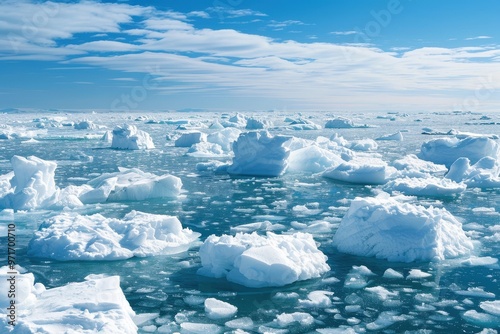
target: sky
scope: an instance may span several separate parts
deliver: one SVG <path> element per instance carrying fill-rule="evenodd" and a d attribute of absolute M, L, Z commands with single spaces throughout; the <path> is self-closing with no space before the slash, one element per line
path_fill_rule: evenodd
<path fill-rule="evenodd" d="M 112 111 L 179 110 L 244 110 L 407 111 L 467 111 L 492 112 L 500 110 L 500 2 L 496 0 L 456 1 L 416 0 L 365 0 L 349 1 L 327 0 L 292 1 L 276 0 L 211 0 L 99 1 L 45 1 L 0 0 L 0 108 L 81 109 Z"/>

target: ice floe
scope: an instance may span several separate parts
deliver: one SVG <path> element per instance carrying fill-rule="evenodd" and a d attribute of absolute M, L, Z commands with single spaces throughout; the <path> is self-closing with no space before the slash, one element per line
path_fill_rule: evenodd
<path fill-rule="evenodd" d="M 389 260 L 405 262 L 420 261 L 440 260 L 471 255 L 474 248 L 472 241 L 467 237 L 462 228 L 462 224 L 450 213 L 446 209 L 442 209 L 402 203 L 383 195 L 373 198 L 358 198 L 352 201 L 349 209 L 334 236 L 333 240 L 339 251 L 362 256 L 372 256 Z"/>
<path fill-rule="evenodd" d="M 198 270 L 199 274 L 212 277 L 225 277 L 230 281 L 250 287 L 283 286 L 294 282 L 317 277 L 330 269 L 326 262 L 326 257 L 317 247 L 315 242 L 310 234 L 302 233 L 297 233 L 289 235 L 277 235 L 268 231 L 267 236 L 261 236 L 255 233 L 249 234 L 238 233 L 234 236 L 225 235 L 219 236 L 212 235 L 207 238 L 200 249 L 200 255 L 202 267 Z"/>
<path fill-rule="evenodd" d="M 323 174 L 323 177 L 345 182 L 359 184 L 385 184 L 394 173 L 396 169 L 387 165 L 387 163 L 379 159 L 370 159 L 356 158 L 350 161 L 344 162 L 334 168 L 326 170 Z"/>
<path fill-rule="evenodd" d="M 351 120 L 347 118 L 339 116 L 334 118 L 327 121 L 325 125 L 325 128 L 365 128 L 369 127 L 368 125 L 364 124 L 356 124 Z"/>
<path fill-rule="evenodd" d="M 207 140 L 207 135 L 204 133 L 197 131 L 192 131 L 194 132 L 183 133 L 175 142 L 175 146 L 178 147 L 190 147 L 195 144 L 202 142 L 206 142 Z"/>
<path fill-rule="evenodd" d="M 449 167 L 459 158 L 464 157 L 469 159 L 470 163 L 474 164 L 484 157 L 491 157 L 495 159 L 499 159 L 500 149 L 500 145 L 497 141 L 486 136 L 477 136 L 457 136 L 449 138 L 439 138 L 423 143 L 419 155 L 418 153 L 419 158 L 439 164 L 443 164 Z"/>
<path fill-rule="evenodd" d="M 451 165 L 446 177 L 451 180 L 465 183 L 468 187 L 487 188 L 500 188 L 500 165 L 499 160 L 489 157 L 482 158 L 471 166 L 468 158 L 463 157 L 458 159 Z"/>
<path fill-rule="evenodd" d="M 34 284 L 33 274 L 28 273 L 24 274 L 16 274 L 17 288 L 20 293 L 29 294 L 27 298 L 20 296 L 15 300 L 18 304 L 15 327 L 8 323 L 8 319 L 5 315 L 7 308 L 2 306 L 0 313 L 4 313 L 0 320 L 0 333 L 46 333 L 50 334 L 67 333 L 95 333 L 100 332 L 104 333 L 129 334 L 137 333 L 138 329 L 133 320 L 135 314 L 125 297 L 120 287 L 120 278 L 116 276 L 107 277 L 93 276 L 88 276 L 84 282 L 72 283 L 56 288 L 47 289 L 40 283 Z M 7 267 L 1 267 L 0 272 L 0 282 L 7 281 Z M 4 305 L 8 300 L 1 294 L 0 303 Z"/>
<path fill-rule="evenodd" d="M 180 253 L 187 250 L 196 241 L 200 234 L 183 227 L 178 219 L 172 216 L 150 214 L 131 210 L 123 219 L 107 218 L 99 214 L 84 216 L 74 213 L 63 213 L 50 218 L 42 223 L 29 244 L 28 249 L 28 256 L 47 258 L 64 261 L 75 260 L 116 260 L 129 258 Z"/>
<path fill-rule="evenodd" d="M 467 187 L 464 183 L 458 183 L 449 179 L 430 176 L 429 177 L 421 178 L 409 177 L 399 178 L 389 181 L 384 188 L 387 191 L 396 191 L 406 195 L 427 196 L 439 197 L 444 196 L 453 196 L 464 192 Z"/>
<path fill-rule="evenodd" d="M 284 173 L 288 166 L 289 150 L 282 145 L 291 138 L 289 137 L 280 135 L 272 136 L 266 131 L 250 132 L 241 134 L 238 139 L 233 145 L 234 156 L 232 164 L 227 168 L 228 174 L 241 175 L 268 176 L 278 176 Z"/>
<path fill-rule="evenodd" d="M 156 148 L 150 136 L 147 132 L 137 129 L 137 127 L 133 125 L 124 124 L 124 125 L 115 127 L 112 133 L 112 139 L 111 148 L 117 149 L 130 150 L 140 150 L 151 149 Z"/>

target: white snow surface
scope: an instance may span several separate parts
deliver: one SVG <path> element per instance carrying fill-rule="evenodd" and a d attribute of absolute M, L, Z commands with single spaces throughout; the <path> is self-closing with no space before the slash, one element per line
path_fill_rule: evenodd
<path fill-rule="evenodd" d="M 137 129 L 135 125 L 123 124 L 125 125 L 115 127 L 112 133 L 112 139 L 111 148 L 117 149 L 130 150 L 137 150 L 154 149 L 155 146 L 150 135 L 146 132 L 142 130 Z"/>
<path fill-rule="evenodd" d="M 266 176 L 278 176 L 284 173 L 288 166 L 289 150 L 282 145 L 291 137 L 279 135 L 273 136 L 266 131 L 259 132 L 254 132 L 242 133 L 233 145 L 234 156 L 232 164 L 227 168 L 228 174 L 241 175 Z"/>
<path fill-rule="evenodd" d="M 408 262 L 419 261 L 441 260 L 452 258 L 469 256 L 473 250 L 473 244 L 463 231 L 461 223 L 450 213 L 446 210 L 432 207 L 426 208 L 422 206 L 399 202 L 393 198 L 383 195 L 373 198 L 357 198 L 351 202 L 351 206 L 342 220 L 333 240 L 339 251 L 361 256 L 382 258 L 392 261 Z"/>
<path fill-rule="evenodd" d="M 48 258 L 64 261 L 75 260 L 115 260 L 139 257 L 180 253 L 188 249 L 198 238 L 200 234 L 182 226 L 179 220 L 172 216 L 150 214 L 131 210 L 123 219 L 107 218 L 99 214 L 88 216 L 83 216 L 76 213 L 65 213 L 57 215 L 43 222 L 28 245 L 28 254 L 35 257 Z"/>
<path fill-rule="evenodd" d="M 57 288 L 47 289 L 40 283 L 34 284 L 34 276 L 30 273 L 16 275 L 18 291 L 28 293 L 23 300 L 17 299 L 17 321 L 15 327 L 7 323 L 8 319 L 4 314 L 0 320 L 0 333 L 45 333 L 49 334 L 70 333 L 79 333 L 88 334 L 92 333 L 127 334 L 137 333 L 138 328 L 131 319 L 135 314 L 125 297 L 120 287 L 120 276 L 102 277 L 89 275 L 84 282 L 72 283 Z M 1 267 L 0 272 L 0 281 L 4 282 L 9 276 L 7 267 Z M 3 306 L 7 301 L 2 293 L 0 300 L 2 307 L 0 314 L 7 312 Z"/>
<path fill-rule="evenodd" d="M 266 236 L 261 236 L 256 233 L 248 234 L 238 233 L 234 236 L 226 235 L 218 236 L 212 235 L 207 238 L 200 249 L 200 255 L 202 267 L 198 270 L 199 274 L 212 277 L 225 277 L 230 281 L 249 287 L 283 286 L 294 282 L 317 277 L 330 269 L 326 262 L 327 258 L 317 247 L 311 235 L 306 233 L 297 233 L 289 235 L 278 235 L 268 231 Z"/>
<path fill-rule="evenodd" d="M 484 157 L 491 157 L 495 159 L 498 159 L 500 155 L 500 146 L 498 140 L 492 139 L 488 136 L 467 136 L 457 136 L 449 138 L 440 138 L 428 141 L 422 144 L 419 155 L 418 153 L 419 158 L 439 164 L 443 164 L 449 167 L 459 158 L 464 157 L 469 159 L 470 163 L 474 164 Z"/>

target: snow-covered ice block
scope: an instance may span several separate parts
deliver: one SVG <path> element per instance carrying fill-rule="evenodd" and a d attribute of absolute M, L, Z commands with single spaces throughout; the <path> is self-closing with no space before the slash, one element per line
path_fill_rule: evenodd
<path fill-rule="evenodd" d="M 49 334 L 70 333 L 89 333 L 130 334 L 137 333 L 137 328 L 132 319 L 135 314 L 120 288 L 120 276 L 102 277 L 88 276 L 84 282 L 72 283 L 59 287 L 46 290 L 40 283 L 24 287 L 25 291 L 35 291 L 29 304 L 24 305 L 17 310 L 17 322 L 15 328 L 7 323 L 7 317 L 2 316 L 0 322 L 0 333 L 45 333 Z M 17 275 L 19 279 L 32 274 Z M 1 312 L 5 312 L 3 307 Z"/>
<path fill-rule="evenodd" d="M 414 154 L 410 154 L 403 157 L 392 162 L 392 166 L 399 170 L 401 175 L 411 177 L 424 177 L 429 174 L 444 173 L 448 170 L 444 165 L 440 164 L 436 164 L 430 161 L 423 160 L 419 158 Z"/>
<path fill-rule="evenodd" d="M 330 269 L 326 262 L 327 258 L 317 247 L 315 242 L 310 234 L 302 233 L 297 233 L 289 235 L 277 235 L 268 231 L 266 236 L 261 236 L 256 233 L 248 234 L 238 233 L 234 236 L 227 235 L 219 236 L 212 235 L 208 237 L 200 249 L 200 254 L 202 266 L 198 271 L 199 274 L 212 277 L 225 277 L 230 281 L 250 287 L 283 286 L 298 281 L 318 277 Z"/>
<path fill-rule="evenodd" d="M 395 171 L 393 167 L 388 166 L 385 162 L 379 159 L 370 159 L 356 158 L 350 161 L 342 163 L 336 167 L 327 170 L 323 173 L 323 177 L 346 182 L 360 184 L 385 184 Z"/>
<path fill-rule="evenodd" d="M 266 129 L 272 126 L 272 122 L 269 121 L 265 119 L 256 118 L 252 117 L 253 118 L 249 118 L 246 125 L 246 129 L 249 130 L 257 130 Z"/>
<path fill-rule="evenodd" d="M 246 127 L 248 117 L 240 113 L 238 113 L 226 120 L 222 120 L 221 123 L 224 127 L 231 127 L 242 128 Z"/>
<path fill-rule="evenodd" d="M 449 167 L 459 158 L 464 157 L 468 158 L 473 165 L 482 158 L 485 157 L 491 157 L 498 160 L 500 153 L 500 146 L 497 140 L 492 139 L 487 136 L 469 136 L 467 137 L 463 137 L 441 138 L 429 141 L 422 144 L 420 153 L 418 154 L 419 158 L 439 164 L 443 164 Z"/>
<path fill-rule="evenodd" d="M 362 139 L 351 141 L 349 144 L 349 148 L 356 151 L 362 151 L 364 152 L 369 151 L 373 151 L 377 149 L 378 145 L 373 139 L 365 138 L 366 139 Z"/>
<path fill-rule="evenodd" d="M 180 253 L 189 249 L 198 238 L 200 234 L 183 227 L 178 219 L 172 216 L 149 214 L 131 210 L 123 219 L 107 218 L 99 214 L 84 216 L 73 213 L 65 213 L 54 216 L 41 224 L 39 229 L 31 240 L 28 247 L 28 256 L 50 258 L 63 261 L 76 260 L 114 260 L 148 256 Z"/>
<path fill-rule="evenodd" d="M 326 169 L 335 167 L 345 161 L 338 155 L 328 150 L 322 148 L 315 145 L 312 145 L 290 152 L 288 168 L 289 171 L 301 172 L 316 173 L 325 171 Z"/>
<path fill-rule="evenodd" d="M 98 126 L 91 121 L 89 120 L 83 120 L 74 124 L 74 128 L 78 130 L 94 130 L 98 128 Z"/>
<path fill-rule="evenodd" d="M 381 136 L 376 139 L 376 140 L 380 140 L 397 141 L 403 141 L 403 136 L 401 132 L 402 131 L 398 131 L 398 132 Z"/>
<path fill-rule="evenodd" d="M 175 146 L 178 147 L 190 147 L 195 144 L 202 142 L 206 142 L 207 138 L 207 134 L 197 131 L 195 132 L 183 133 L 175 142 Z"/>
<path fill-rule="evenodd" d="M 0 210 L 7 208 L 18 210 L 23 210 L 32 209 L 47 205 L 57 194 L 58 189 L 55 184 L 54 178 L 57 165 L 56 162 L 44 160 L 34 156 L 26 158 L 19 156 L 12 156 L 11 163 L 13 168 L 13 172 L 1 177 L 0 186 Z"/>
<path fill-rule="evenodd" d="M 473 249 L 472 241 L 467 237 L 462 228 L 462 224 L 450 213 L 444 209 L 414 205 L 407 203 L 401 203 L 392 198 L 380 196 L 375 198 L 358 198 L 352 201 L 350 207 L 334 236 L 333 240 L 339 251 L 356 255 L 382 258 L 392 261 L 399 261 L 403 262 L 440 260 L 470 255 Z"/>
<path fill-rule="evenodd" d="M 79 195 L 79 199 L 85 204 L 112 201 L 138 201 L 153 198 L 174 198 L 180 195 L 182 186 L 182 182 L 180 178 L 167 174 L 159 176 L 139 170 L 135 168 L 129 169 L 123 168 L 119 168 L 119 172 L 111 173 L 106 173 L 88 182 L 93 189 L 85 192 Z"/>
<path fill-rule="evenodd" d="M 406 195 L 427 196 L 439 197 L 442 196 L 453 196 L 462 193 L 466 190 L 467 186 L 462 183 L 458 183 L 446 178 L 439 178 L 431 176 L 423 178 L 405 177 L 392 180 L 387 183 L 384 188 L 387 191 L 397 191 Z"/>
<path fill-rule="evenodd" d="M 320 130 L 321 126 L 307 119 L 300 118 L 300 119 L 292 121 L 290 124 L 290 128 L 294 130 Z"/>
<path fill-rule="evenodd" d="M 237 312 L 237 307 L 226 302 L 213 298 L 207 298 L 204 303 L 205 309 L 206 314 L 209 319 L 215 320 L 229 318 L 233 317 Z"/>
<path fill-rule="evenodd" d="M 230 128 L 223 129 L 212 133 L 207 136 L 207 142 L 219 145 L 224 151 L 231 151 L 232 149 L 233 143 L 237 140 L 241 133 L 240 129 L 230 127 Z"/>
<path fill-rule="evenodd" d="M 223 150 L 221 145 L 208 142 L 201 142 L 191 146 L 188 150 L 186 154 L 190 156 L 197 157 L 210 157 L 214 158 L 221 157 L 225 157 L 229 155 L 229 152 Z"/>
<path fill-rule="evenodd" d="M 362 125 L 356 124 L 351 120 L 347 118 L 338 116 L 334 118 L 327 121 L 325 125 L 325 128 L 364 128 L 368 127 L 366 124 Z"/>
<path fill-rule="evenodd" d="M 448 179 L 458 182 L 464 182 L 468 187 L 489 188 L 500 188 L 500 161 L 490 157 L 484 157 L 471 166 L 469 158 L 459 158 L 451 165 L 449 170 L 445 177 Z"/>
<path fill-rule="evenodd" d="M 241 134 L 238 139 L 233 145 L 234 156 L 232 164 L 227 168 L 228 174 L 241 175 L 270 176 L 278 176 L 284 173 L 288 166 L 289 150 L 282 145 L 291 137 L 279 135 L 273 136 L 266 131 L 259 132 L 250 132 Z"/>
<path fill-rule="evenodd" d="M 112 133 L 113 135 L 111 147 L 115 149 L 134 150 L 154 149 L 155 147 L 153 142 L 150 136 L 147 132 L 137 129 L 137 127 L 133 125 L 124 124 L 123 126 L 119 126 L 115 127 Z"/>

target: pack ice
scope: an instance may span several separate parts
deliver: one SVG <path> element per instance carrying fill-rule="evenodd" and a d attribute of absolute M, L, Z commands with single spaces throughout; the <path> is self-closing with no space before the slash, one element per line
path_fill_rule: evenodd
<path fill-rule="evenodd" d="M 28 245 L 28 256 L 50 258 L 63 261 L 74 260 L 115 260 L 139 257 L 180 253 L 189 249 L 198 238 L 200 234 L 183 227 L 178 219 L 172 216 L 151 214 L 131 210 L 123 219 L 107 218 L 99 214 L 84 216 L 73 213 L 65 213 L 57 215 L 43 222 Z"/>
<path fill-rule="evenodd" d="M 138 328 L 134 323 L 132 318 L 135 314 L 125 297 L 120 287 L 120 280 L 118 276 L 113 276 L 104 278 L 97 276 L 88 276 L 84 282 L 73 283 L 57 288 L 47 289 L 40 283 L 34 284 L 34 276 L 30 273 L 21 274 L 17 273 L 16 278 L 18 295 L 16 299 L 17 311 L 17 319 L 16 326 L 9 325 L 6 315 L 8 299 L 6 294 L 0 294 L 0 333 L 45 333 L 49 334 L 70 333 L 112 333 L 128 334 L 137 333 Z M 8 267 L 1 267 L 0 272 L 0 287 L 10 276 Z"/>
<path fill-rule="evenodd" d="M 403 262 L 441 260 L 470 255 L 473 249 L 473 245 L 462 229 L 462 224 L 450 213 L 445 209 L 441 209 L 403 203 L 384 195 L 372 198 L 356 198 L 343 218 L 333 240 L 339 251 L 361 256 L 374 257 Z"/>
<path fill-rule="evenodd" d="M 268 231 L 266 236 L 262 236 L 255 233 L 250 234 L 238 233 L 234 236 L 226 235 L 218 236 L 212 235 L 207 238 L 199 250 L 202 267 L 198 270 L 198 274 L 216 278 L 225 277 L 230 281 L 249 287 L 283 286 L 294 282 L 317 277 L 330 270 L 326 262 L 327 258 L 317 247 L 311 235 L 306 233 L 297 233 L 289 235 L 278 235 Z"/>

